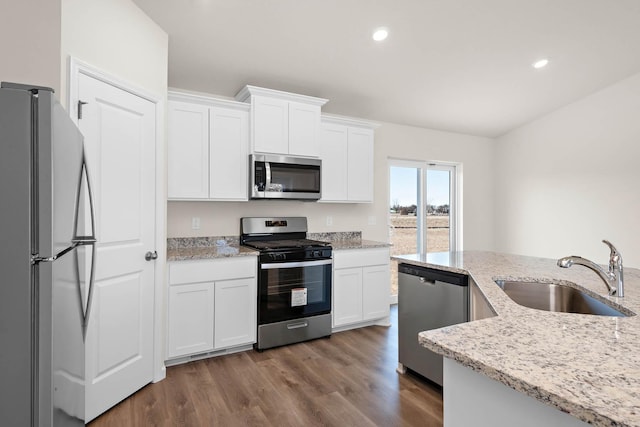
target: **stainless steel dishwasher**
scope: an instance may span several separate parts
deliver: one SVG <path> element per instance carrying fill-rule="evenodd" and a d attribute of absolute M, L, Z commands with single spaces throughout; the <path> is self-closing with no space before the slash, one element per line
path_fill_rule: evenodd
<path fill-rule="evenodd" d="M 398 311 L 399 361 L 398 372 L 405 373 L 407 368 L 442 386 L 442 356 L 435 353 L 421 346 L 418 342 L 418 333 L 425 330 L 435 329 L 469 321 L 469 281 L 467 275 L 444 271 L 407 264 L 399 264 L 398 269 Z"/>

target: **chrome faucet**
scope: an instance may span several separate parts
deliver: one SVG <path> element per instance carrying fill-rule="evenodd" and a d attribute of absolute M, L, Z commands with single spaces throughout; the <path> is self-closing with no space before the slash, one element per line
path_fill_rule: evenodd
<path fill-rule="evenodd" d="M 596 272 L 602 279 L 607 287 L 610 296 L 624 297 L 624 291 L 623 268 L 622 257 L 615 247 L 608 240 L 602 240 L 610 249 L 609 266 L 607 271 L 595 263 L 587 259 L 577 256 L 571 256 L 560 258 L 557 262 L 558 267 L 568 268 L 575 264 L 584 266 Z"/>

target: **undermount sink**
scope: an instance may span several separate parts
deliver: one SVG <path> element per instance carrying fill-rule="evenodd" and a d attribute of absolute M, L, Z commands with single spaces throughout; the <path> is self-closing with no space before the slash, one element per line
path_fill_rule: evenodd
<path fill-rule="evenodd" d="M 517 304 L 531 308 L 554 312 L 576 313 L 606 316 L 626 317 L 634 313 L 627 314 L 573 287 L 558 283 L 503 280 L 495 280 L 496 284 Z"/>

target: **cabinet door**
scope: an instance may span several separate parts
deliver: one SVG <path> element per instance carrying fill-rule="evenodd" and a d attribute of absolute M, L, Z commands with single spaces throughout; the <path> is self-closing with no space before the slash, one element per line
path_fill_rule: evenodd
<path fill-rule="evenodd" d="M 381 318 L 389 316 L 390 308 L 390 273 L 389 264 L 386 265 L 363 267 L 363 284 L 362 288 L 363 292 L 362 296 L 363 302 L 363 320 L 369 320 Z"/>
<path fill-rule="evenodd" d="M 347 201 L 347 173 L 348 163 L 347 159 L 348 145 L 348 127 L 330 124 L 324 124 L 321 126 L 320 139 L 320 145 L 322 164 L 322 169 L 321 182 L 322 201 Z"/>
<path fill-rule="evenodd" d="M 252 100 L 252 107 L 253 151 L 258 152 L 269 153 L 288 154 L 288 102 L 283 100 L 268 98 L 267 97 L 255 96 Z"/>
<path fill-rule="evenodd" d="M 374 133 L 372 129 L 349 128 L 348 161 L 348 198 L 350 201 L 363 202 L 373 202 L 373 165 Z"/>
<path fill-rule="evenodd" d="M 334 270 L 333 297 L 333 325 L 334 327 L 362 321 L 363 310 L 362 301 L 362 268 L 348 268 L 344 269 Z"/>
<path fill-rule="evenodd" d="M 289 154 L 302 156 L 317 157 L 320 155 L 320 150 L 318 136 L 320 125 L 320 106 L 306 104 L 294 102 L 289 102 Z"/>
<path fill-rule="evenodd" d="M 168 354 L 169 358 L 210 351 L 214 349 L 214 283 L 199 283 L 195 284 L 173 286 L 169 286 L 168 323 Z"/>
<path fill-rule="evenodd" d="M 218 281 L 215 285 L 215 348 L 217 349 L 246 344 L 256 343 L 257 317 L 257 309 L 256 278 L 245 278 L 230 280 Z"/>
<path fill-rule="evenodd" d="M 209 121 L 208 108 L 204 106 L 172 101 L 168 102 L 168 199 L 205 199 L 209 197 Z"/>
<path fill-rule="evenodd" d="M 209 197 L 213 199 L 232 200 L 247 200 L 248 184 L 247 185 L 248 173 L 248 112 L 218 107 L 211 107 L 210 112 L 210 172 Z"/>

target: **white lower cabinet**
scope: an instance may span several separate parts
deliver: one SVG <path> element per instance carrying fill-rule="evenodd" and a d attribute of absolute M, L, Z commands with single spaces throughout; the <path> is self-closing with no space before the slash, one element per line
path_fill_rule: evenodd
<path fill-rule="evenodd" d="M 334 270 L 333 297 L 333 327 L 361 321 L 363 320 L 363 281 L 362 283 L 363 273 L 361 267 L 352 268 L 338 269 Z"/>
<path fill-rule="evenodd" d="M 200 283 L 169 287 L 169 316 L 168 347 L 168 357 L 175 357 L 190 354 L 212 351 L 214 347 L 214 283 Z"/>
<path fill-rule="evenodd" d="M 390 273 L 389 260 L 387 264 L 383 265 L 364 267 L 362 276 L 363 284 L 363 292 L 362 296 L 363 306 L 363 320 L 369 320 L 381 318 L 389 316 L 390 308 Z"/>
<path fill-rule="evenodd" d="M 345 329 L 349 326 L 355 327 L 364 326 L 376 323 L 388 323 L 390 302 L 390 256 L 388 248 L 334 250 L 334 259 L 332 325 L 334 329 Z"/>
<path fill-rule="evenodd" d="M 215 302 L 214 319 L 215 329 L 214 348 L 225 348 L 255 342 L 257 325 L 256 320 L 256 278 L 245 278 L 241 279 L 220 281 L 215 286 Z"/>
<path fill-rule="evenodd" d="M 174 262 L 169 264 L 168 321 L 167 354 L 168 359 L 226 349 L 256 343 L 257 287 L 256 277 L 257 261 L 255 257 L 237 257 L 212 260 Z"/>

